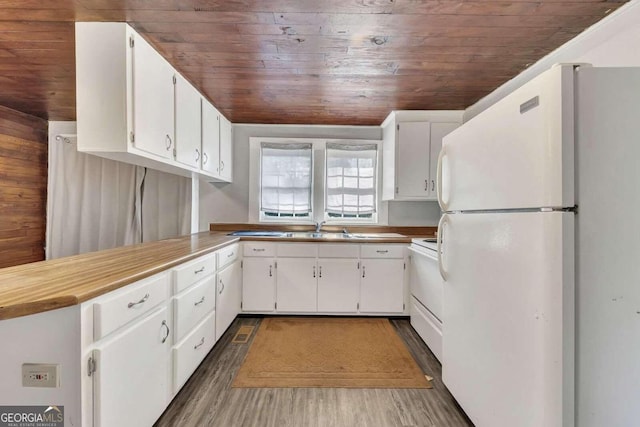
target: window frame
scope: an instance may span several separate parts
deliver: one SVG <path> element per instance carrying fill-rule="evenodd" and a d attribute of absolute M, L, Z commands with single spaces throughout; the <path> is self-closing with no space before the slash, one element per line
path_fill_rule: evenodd
<path fill-rule="evenodd" d="M 388 211 L 386 203 L 382 202 L 382 140 L 369 139 L 331 138 L 260 137 L 250 136 L 249 141 L 249 182 L 248 219 L 249 223 L 262 224 L 312 224 L 323 221 L 330 225 L 386 225 Z M 265 217 L 260 209 L 261 185 L 261 157 L 260 148 L 262 142 L 275 143 L 312 143 L 312 211 L 310 217 Z M 376 211 L 371 218 L 342 218 L 328 217 L 325 210 L 326 155 L 326 147 L 329 142 L 356 144 L 376 144 L 377 148 L 376 171 Z"/>

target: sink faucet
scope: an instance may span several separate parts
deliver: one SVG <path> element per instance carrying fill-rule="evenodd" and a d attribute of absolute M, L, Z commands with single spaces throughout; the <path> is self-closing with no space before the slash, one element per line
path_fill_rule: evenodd
<path fill-rule="evenodd" d="M 315 232 L 318 233 L 321 231 L 322 227 L 326 222 L 327 221 L 323 221 L 321 222 L 316 222 L 315 225 Z"/>

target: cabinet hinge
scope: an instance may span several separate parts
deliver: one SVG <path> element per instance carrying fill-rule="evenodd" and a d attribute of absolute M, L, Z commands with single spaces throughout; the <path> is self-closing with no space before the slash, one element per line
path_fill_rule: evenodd
<path fill-rule="evenodd" d="M 403 312 L 405 310 L 405 306 L 406 306 L 404 302 L 403 304 Z"/>
<path fill-rule="evenodd" d="M 241 268 L 243 268 L 243 261 L 242 259 L 240 264 Z"/>
<path fill-rule="evenodd" d="M 360 269 L 360 262 L 358 261 L 357 265 L 357 269 Z"/>
<path fill-rule="evenodd" d="M 406 261 L 403 265 L 403 269 L 406 270 Z"/>
<path fill-rule="evenodd" d="M 397 195 L 399 192 L 399 186 L 396 186 L 395 191 Z"/>
<path fill-rule="evenodd" d="M 130 37 L 129 40 L 129 44 L 130 48 L 133 48 L 134 46 L 134 41 L 133 37 Z"/>
<path fill-rule="evenodd" d="M 172 81 L 174 85 L 177 83 L 177 80 L 175 75 L 172 76 Z"/>
<path fill-rule="evenodd" d="M 277 262 L 278 261 L 274 262 L 274 266 L 277 270 Z"/>
<path fill-rule="evenodd" d="M 135 141 L 135 135 L 133 131 L 131 131 L 129 135 L 130 141 L 132 143 L 136 142 Z"/>
<path fill-rule="evenodd" d="M 400 128 L 400 124 L 397 124 L 397 130 L 401 129 Z"/>
<path fill-rule="evenodd" d="M 361 309 L 360 308 L 360 305 L 358 301 L 357 306 L 357 310 Z"/>
<path fill-rule="evenodd" d="M 177 157 L 177 153 L 175 147 L 173 150 L 173 157 L 175 158 Z"/>
<path fill-rule="evenodd" d="M 277 302 L 275 302 L 274 305 L 274 309 L 277 310 Z"/>
<path fill-rule="evenodd" d="M 243 303 L 242 300 L 240 305 L 241 311 L 243 307 Z"/>
<path fill-rule="evenodd" d="M 92 376 L 92 374 L 96 372 L 96 362 L 94 358 L 92 357 L 91 356 L 88 360 L 87 365 L 87 372 L 88 376 Z"/>

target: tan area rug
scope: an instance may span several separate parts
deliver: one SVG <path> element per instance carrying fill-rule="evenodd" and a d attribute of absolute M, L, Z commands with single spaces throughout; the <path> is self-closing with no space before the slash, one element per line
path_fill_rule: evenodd
<path fill-rule="evenodd" d="M 265 318 L 262 322 L 246 357 L 232 386 L 245 388 L 262 387 L 334 387 L 357 388 L 431 388 L 430 384 L 387 319 L 372 318 Z"/>

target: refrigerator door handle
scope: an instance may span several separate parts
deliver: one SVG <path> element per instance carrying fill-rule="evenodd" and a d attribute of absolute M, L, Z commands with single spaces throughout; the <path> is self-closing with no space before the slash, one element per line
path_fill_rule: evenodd
<path fill-rule="evenodd" d="M 446 155 L 445 146 L 443 145 L 438 157 L 437 166 L 437 187 L 436 185 L 437 193 L 437 199 L 442 211 L 448 211 L 448 202 L 444 202 L 442 194 L 443 189 L 442 176 L 443 176 L 442 171 L 442 164 L 443 160 Z"/>
<path fill-rule="evenodd" d="M 448 222 L 448 216 L 445 212 L 441 218 L 438 226 L 437 243 L 437 257 L 440 274 L 443 280 L 447 281 L 448 274 L 444 267 L 443 262 L 443 248 L 442 244 L 444 235 L 444 227 Z"/>

